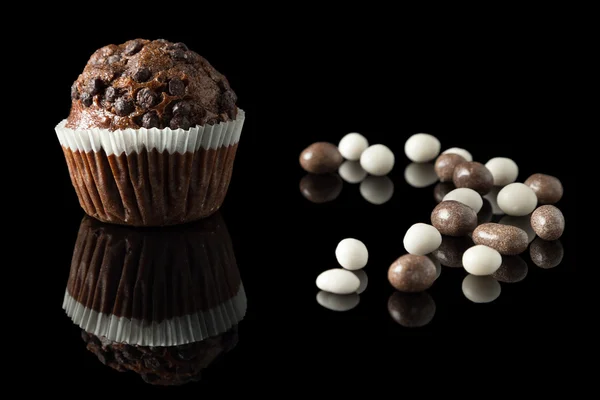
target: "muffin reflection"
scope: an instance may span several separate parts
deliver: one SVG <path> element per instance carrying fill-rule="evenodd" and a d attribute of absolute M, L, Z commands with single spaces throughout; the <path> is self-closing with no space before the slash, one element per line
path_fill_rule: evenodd
<path fill-rule="evenodd" d="M 335 200 L 341 193 L 343 185 L 342 179 L 336 174 L 325 174 L 321 175 L 311 174 L 306 174 L 300 181 L 300 190 L 303 196 L 308 200 L 314 203 L 325 203 Z"/>
<path fill-rule="evenodd" d="M 436 310 L 435 300 L 426 292 L 412 293 L 394 292 L 388 300 L 388 312 L 393 320 L 402 326 L 411 328 L 422 327 L 430 323 L 434 317 Z"/>
<path fill-rule="evenodd" d="M 222 217 L 218 213 L 207 219 L 188 225 L 159 230 L 137 229 L 105 224 L 88 217 L 82 221 L 75 246 L 63 307 L 72 321 L 87 332 L 114 342 L 145 346 L 172 346 L 200 341 L 229 330 L 243 318 L 246 310 L 246 298 L 229 235 Z"/>
<path fill-rule="evenodd" d="M 546 269 L 554 268 L 560 264 L 564 256 L 564 249 L 560 240 L 552 241 L 546 241 L 540 238 L 536 238 L 530 245 L 530 257 L 534 264 L 541 268 Z"/>
<path fill-rule="evenodd" d="M 87 350 L 96 355 L 100 362 L 120 372 L 132 371 L 140 375 L 145 382 L 155 385 L 170 386 L 182 385 L 186 383 L 200 380 L 202 371 L 236 346 L 238 341 L 238 334 L 237 325 L 228 331 L 202 341 L 182 345 L 165 347 L 161 346 L 152 347 L 148 346 L 137 346 L 116 342 L 82 331 L 82 338 L 86 345 Z"/>

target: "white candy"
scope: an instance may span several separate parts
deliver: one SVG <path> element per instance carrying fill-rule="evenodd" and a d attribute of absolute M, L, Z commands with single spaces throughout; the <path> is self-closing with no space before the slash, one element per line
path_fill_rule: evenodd
<path fill-rule="evenodd" d="M 446 150 L 441 154 L 456 154 L 462 156 L 465 160 L 469 162 L 473 161 L 473 157 L 470 152 L 465 149 L 456 147 L 454 147 Z"/>
<path fill-rule="evenodd" d="M 498 298 L 501 292 L 501 286 L 498 281 L 490 276 L 481 276 L 467 275 L 462 282 L 462 291 L 466 298 L 475 303 L 488 303 Z"/>
<path fill-rule="evenodd" d="M 363 293 L 366 289 L 368 284 L 368 277 L 364 269 L 358 269 L 360 270 L 356 270 L 350 271 L 358 277 L 360 281 L 360 285 L 356 293 L 359 294 Z"/>
<path fill-rule="evenodd" d="M 451 200 L 457 201 L 470 207 L 477 213 L 480 211 L 483 205 L 483 200 L 480 194 L 473 190 L 468 188 L 458 188 L 451 191 L 445 196 L 442 201 Z"/>
<path fill-rule="evenodd" d="M 339 312 L 348 311 L 354 308 L 358 305 L 360 300 L 359 295 L 355 293 L 346 295 L 342 295 L 331 293 L 324 291 L 319 291 L 316 298 L 318 303 L 322 306 L 330 310 Z"/>
<path fill-rule="evenodd" d="M 430 163 L 413 163 L 408 164 L 404 172 L 404 177 L 407 183 L 412 186 L 416 188 L 423 188 L 429 186 L 438 181 L 438 177 L 435 171 L 434 164 Z"/>
<path fill-rule="evenodd" d="M 408 253 L 416 255 L 426 255 L 438 249 L 442 242 L 442 237 L 438 230 L 431 225 L 423 223 L 416 223 L 409 228 L 404 236 L 403 243 L 405 248 Z"/>
<path fill-rule="evenodd" d="M 384 145 L 380 144 L 375 144 L 363 151 L 360 157 L 360 163 L 363 169 L 372 175 L 379 176 L 387 175 L 393 168 L 395 163 L 395 159 L 394 155 L 390 149 Z"/>
<path fill-rule="evenodd" d="M 502 263 L 502 257 L 498 251 L 489 247 L 482 245 L 476 245 L 466 250 L 463 255 L 462 260 L 464 268 L 466 271 L 473 275 L 480 276 L 491 275 L 497 270 L 498 270 Z"/>
<path fill-rule="evenodd" d="M 346 161 L 341 164 L 338 170 L 340 177 L 345 181 L 352 184 L 359 183 L 365 179 L 367 175 L 367 173 L 361 166 L 359 161 Z"/>
<path fill-rule="evenodd" d="M 411 161 L 420 163 L 430 161 L 434 159 L 439 155 L 441 147 L 440 141 L 435 137 L 429 134 L 423 133 L 418 133 L 413 135 L 406 141 L 404 149 L 406 155 Z"/>
<path fill-rule="evenodd" d="M 511 159 L 503 157 L 497 157 L 489 160 L 485 165 L 492 174 L 494 181 L 494 186 L 505 186 L 516 181 L 519 173 L 519 169 L 516 163 Z"/>
<path fill-rule="evenodd" d="M 336 259 L 341 266 L 349 270 L 357 270 L 365 267 L 368 261 L 368 251 L 364 243 L 359 240 L 352 238 L 346 238 L 339 242 L 335 251 Z"/>
<path fill-rule="evenodd" d="M 360 184 L 359 190 L 364 199 L 373 204 L 378 205 L 384 204 L 392 198 L 394 191 L 394 185 L 390 178 L 386 176 L 381 177 L 369 176 Z"/>
<path fill-rule="evenodd" d="M 340 294 L 348 294 L 355 293 L 360 286 L 360 279 L 354 274 L 351 271 L 339 268 L 327 270 L 319 275 L 316 280 L 316 286 L 320 289 L 331 293 Z"/>
<path fill-rule="evenodd" d="M 536 234 L 531 224 L 530 215 L 518 217 L 512 216 L 505 216 L 501 218 L 498 222 L 500 224 L 515 226 L 523 230 L 527 233 L 529 244 L 536 238 Z"/>
<path fill-rule="evenodd" d="M 341 154 L 345 159 L 355 161 L 359 160 L 363 152 L 368 146 L 368 142 L 366 138 L 362 135 L 358 133 L 348 133 L 341 139 L 338 145 L 338 149 Z"/>
<path fill-rule="evenodd" d="M 498 194 L 497 199 L 498 206 L 505 214 L 513 216 L 524 216 L 533 212 L 537 205 L 538 200 L 536 195 L 530 187 L 522 183 L 513 183 L 502 188 Z"/>

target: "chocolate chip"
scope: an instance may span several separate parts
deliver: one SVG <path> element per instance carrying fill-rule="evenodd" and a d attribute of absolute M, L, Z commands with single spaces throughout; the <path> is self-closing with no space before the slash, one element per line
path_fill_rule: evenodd
<path fill-rule="evenodd" d="M 174 96 L 183 96 L 185 92 L 185 85 L 182 80 L 178 79 L 179 78 L 174 78 L 169 81 L 168 88 L 170 94 Z"/>
<path fill-rule="evenodd" d="M 139 52 L 143 46 L 143 45 L 140 41 L 134 40 L 135 41 L 130 41 L 126 46 L 124 53 L 125 55 L 130 56 L 131 56 Z"/>
<path fill-rule="evenodd" d="M 235 108 L 235 104 L 237 100 L 237 98 L 233 91 L 227 91 L 223 93 L 219 99 L 219 107 L 220 111 L 225 112 L 234 108 Z"/>
<path fill-rule="evenodd" d="M 108 87 L 105 92 L 105 94 L 104 96 L 106 101 L 111 102 L 113 102 L 116 98 L 118 95 L 117 90 L 113 87 Z"/>
<path fill-rule="evenodd" d="M 119 116 L 126 116 L 133 112 L 135 109 L 133 102 L 130 99 L 122 97 L 116 100 L 114 105 L 115 111 L 115 113 Z"/>
<path fill-rule="evenodd" d="M 142 118 L 142 125 L 143 127 L 148 129 L 150 128 L 159 127 L 159 119 L 156 113 L 154 112 L 147 112 Z"/>
<path fill-rule="evenodd" d="M 151 71 L 147 68 L 140 68 L 133 74 L 133 78 L 137 83 L 145 82 L 150 79 L 151 75 Z"/>
<path fill-rule="evenodd" d="M 101 92 L 104 87 L 104 82 L 99 78 L 93 78 L 89 81 L 88 86 L 89 93 L 92 97 L 93 96 Z"/>
<path fill-rule="evenodd" d="M 179 49 L 175 49 L 171 51 L 170 50 L 171 57 L 175 60 L 183 60 L 186 58 L 185 53 L 183 50 Z"/>
<path fill-rule="evenodd" d="M 81 100 L 84 105 L 84 106 L 88 107 L 92 105 L 93 101 L 93 97 L 88 93 L 85 93 L 85 92 L 81 94 Z"/>
<path fill-rule="evenodd" d="M 169 125 L 171 129 L 178 129 L 180 128 L 185 130 L 189 129 L 190 125 L 189 119 L 184 115 L 179 114 L 174 116 Z"/>
<path fill-rule="evenodd" d="M 139 90 L 137 94 L 137 101 L 140 106 L 145 109 L 148 109 L 158 103 L 159 96 L 149 88 L 144 88 Z"/>
<path fill-rule="evenodd" d="M 112 55 L 106 59 L 108 64 L 112 64 L 121 60 L 121 56 L 117 54 L 113 55 Z"/>
<path fill-rule="evenodd" d="M 188 48 L 184 43 L 180 42 L 169 45 L 167 48 L 167 50 L 173 50 L 178 49 L 183 51 L 187 51 L 188 49 Z"/>
<path fill-rule="evenodd" d="M 74 100 L 78 99 L 79 97 L 79 93 L 78 91 L 76 82 L 72 84 L 71 91 L 71 99 Z"/>
<path fill-rule="evenodd" d="M 176 103 L 173 108 L 173 114 L 176 115 L 180 115 L 182 116 L 189 115 L 191 111 L 191 107 L 189 103 L 185 101 L 181 101 L 181 102 Z"/>

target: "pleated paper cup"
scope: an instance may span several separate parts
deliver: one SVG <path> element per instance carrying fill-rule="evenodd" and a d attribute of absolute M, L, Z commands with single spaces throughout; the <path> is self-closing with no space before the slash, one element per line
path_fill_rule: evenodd
<path fill-rule="evenodd" d="M 168 386 L 182 385 L 191 382 L 200 380 L 205 369 L 236 346 L 238 341 L 238 330 L 236 326 L 226 332 L 199 342 L 195 342 L 190 344 L 166 347 L 136 346 L 111 341 L 83 331 L 82 336 L 88 350 L 97 356 L 100 362 L 109 367 L 121 372 L 132 371 L 140 375 L 145 382 L 155 385 Z"/>
<path fill-rule="evenodd" d="M 219 209 L 225 197 L 231 178 L 234 161 L 245 118 L 245 111 L 239 110 L 236 120 L 210 125 L 193 127 L 188 130 L 178 129 L 130 129 L 111 131 L 104 129 L 74 130 L 65 127 L 66 119 L 57 125 L 55 129 L 64 153 L 71 179 L 81 206 L 86 214 L 104 222 L 135 226 L 162 226 L 179 224 L 205 218 Z"/>
<path fill-rule="evenodd" d="M 209 218 L 177 228 L 164 228 L 160 230 L 137 229 L 105 224 L 88 217 L 82 221 L 75 246 L 63 307 L 72 321 L 87 332 L 116 342 L 144 346 L 172 346 L 200 341 L 227 331 L 242 319 L 246 310 L 246 298 L 229 235 L 221 215 L 217 213 Z"/>

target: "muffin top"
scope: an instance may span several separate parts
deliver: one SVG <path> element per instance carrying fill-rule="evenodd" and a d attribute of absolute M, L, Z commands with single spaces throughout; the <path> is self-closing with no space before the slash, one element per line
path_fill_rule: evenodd
<path fill-rule="evenodd" d="M 225 77 L 217 71 L 203 57 L 188 49 L 184 43 L 172 43 L 162 39 L 154 40 L 135 39 L 120 45 L 108 45 L 97 50 L 91 57 L 71 89 L 72 104 L 66 127 L 73 129 L 105 128 L 112 131 L 120 129 L 156 128 L 187 129 L 196 125 L 210 125 L 235 119 L 237 115 L 236 96 Z"/>

